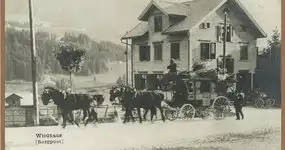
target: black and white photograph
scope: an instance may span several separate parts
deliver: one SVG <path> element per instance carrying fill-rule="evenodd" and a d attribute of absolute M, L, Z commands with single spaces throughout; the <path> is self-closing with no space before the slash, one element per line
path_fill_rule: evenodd
<path fill-rule="evenodd" d="M 281 4 L 281 0 L 82 0 L 6 0 L 5 7 L 5 150 L 174 150 L 281 150 L 281 145 Z"/>

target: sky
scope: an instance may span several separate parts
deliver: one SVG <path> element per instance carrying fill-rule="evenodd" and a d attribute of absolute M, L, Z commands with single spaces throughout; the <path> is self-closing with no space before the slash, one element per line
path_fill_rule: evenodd
<path fill-rule="evenodd" d="M 93 38 L 99 40 L 108 40 L 116 43 L 120 43 L 120 37 L 135 26 L 139 22 L 137 18 L 150 1 L 151 0 L 78 0 L 34 0 L 34 9 L 35 23 L 44 23 L 52 28 L 56 30 L 68 29 L 82 31 L 84 32 Z M 280 29 L 281 25 L 281 0 L 240 0 L 260 25 L 269 36 L 272 34 L 272 30 L 276 27 Z M 15 20 L 28 21 L 28 0 L 6 0 L 6 20 Z M 170 1 L 182 1 L 180 0 L 167 0 Z"/>

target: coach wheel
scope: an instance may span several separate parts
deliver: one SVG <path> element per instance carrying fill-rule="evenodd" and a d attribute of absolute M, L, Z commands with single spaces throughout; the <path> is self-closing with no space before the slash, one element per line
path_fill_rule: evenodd
<path fill-rule="evenodd" d="M 263 108 L 265 104 L 264 100 L 262 99 L 256 99 L 254 103 L 255 103 L 255 107 L 258 108 Z"/>
<path fill-rule="evenodd" d="M 166 119 L 171 120 L 169 121 L 173 121 L 177 119 L 178 118 L 178 114 L 179 110 L 177 109 L 165 109 L 165 111 L 164 111 Z"/>
<path fill-rule="evenodd" d="M 185 106 L 184 104 L 180 110 L 179 115 L 180 115 L 182 119 L 188 119 L 186 120 L 191 119 L 195 117 L 195 108 L 190 104 L 185 104 Z"/>
<path fill-rule="evenodd" d="M 229 109 L 230 111 L 230 102 L 227 97 L 223 96 L 220 96 L 216 98 L 213 102 L 213 110 L 214 118 L 217 120 L 224 119 L 225 117 L 225 112 L 226 114 Z"/>
<path fill-rule="evenodd" d="M 273 105 L 274 107 L 276 103 L 275 99 L 269 99 L 271 102 L 271 108 Z"/>
<path fill-rule="evenodd" d="M 269 100 L 271 99 L 265 99 L 264 102 L 264 108 L 269 109 L 267 108 L 271 107 L 271 103 L 273 103 Z"/>

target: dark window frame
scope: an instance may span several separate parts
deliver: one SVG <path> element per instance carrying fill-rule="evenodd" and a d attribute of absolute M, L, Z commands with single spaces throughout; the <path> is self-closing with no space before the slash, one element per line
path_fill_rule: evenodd
<path fill-rule="evenodd" d="M 176 60 L 180 60 L 181 59 L 180 56 L 180 42 L 172 42 L 170 45 L 170 58 L 172 58 Z"/>
<path fill-rule="evenodd" d="M 240 59 L 241 61 L 245 61 L 249 60 L 249 52 L 248 48 L 249 50 L 248 44 L 242 44 L 244 45 L 240 45 Z"/>
<path fill-rule="evenodd" d="M 211 28 L 211 24 L 208 22 L 207 24 L 206 22 L 206 27 L 209 28 Z"/>
<path fill-rule="evenodd" d="M 163 43 L 161 42 L 157 43 L 155 43 L 153 44 L 154 52 L 154 61 L 162 61 L 163 59 Z"/>
<path fill-rule="evenodd" d="M 154 17 L 154 32 L 162 32 L 163 28 L 163 19 L 162 15 L 157 15 L 155 16 Z"/>
<path fill-rule="evenodd" d="M 139 60 L 142 61 L 150 61 L 150 57 L 151 55 L 150 50 L 150 46 L 148 45 L 140 45 L 139 48 Z M 149 51 L 147 52 L 142 52 L 144 51 Z"/>
<path fill-rule="evenodd" d="M 217 54 L 215 53 L 217 53 L 216 48 L 216 43 L 214 42 L 204 42 L 200 43 L 200 56 L 201 60 L 211 60 L 216 59 L 217 55 L 216 57 Z M 206 44 L 207 44 L 207 48 L 209 49 L 203 50 L 203 45 Z M 209 54 L 206 54 L 207 53 Z"/>

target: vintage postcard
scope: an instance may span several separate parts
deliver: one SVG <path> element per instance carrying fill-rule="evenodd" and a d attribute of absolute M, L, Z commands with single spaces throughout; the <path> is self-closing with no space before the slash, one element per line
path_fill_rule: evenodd
<path fill-rule="evenodd" d="M 281 0 L 110 0 L 5 0 L 4 41 L 2 46 L 5 50 L 4 60 L 5 92 L 3 99 L 5 135 L 5 150 L 130 150 L 281 150 L 281 144 Z"/>

